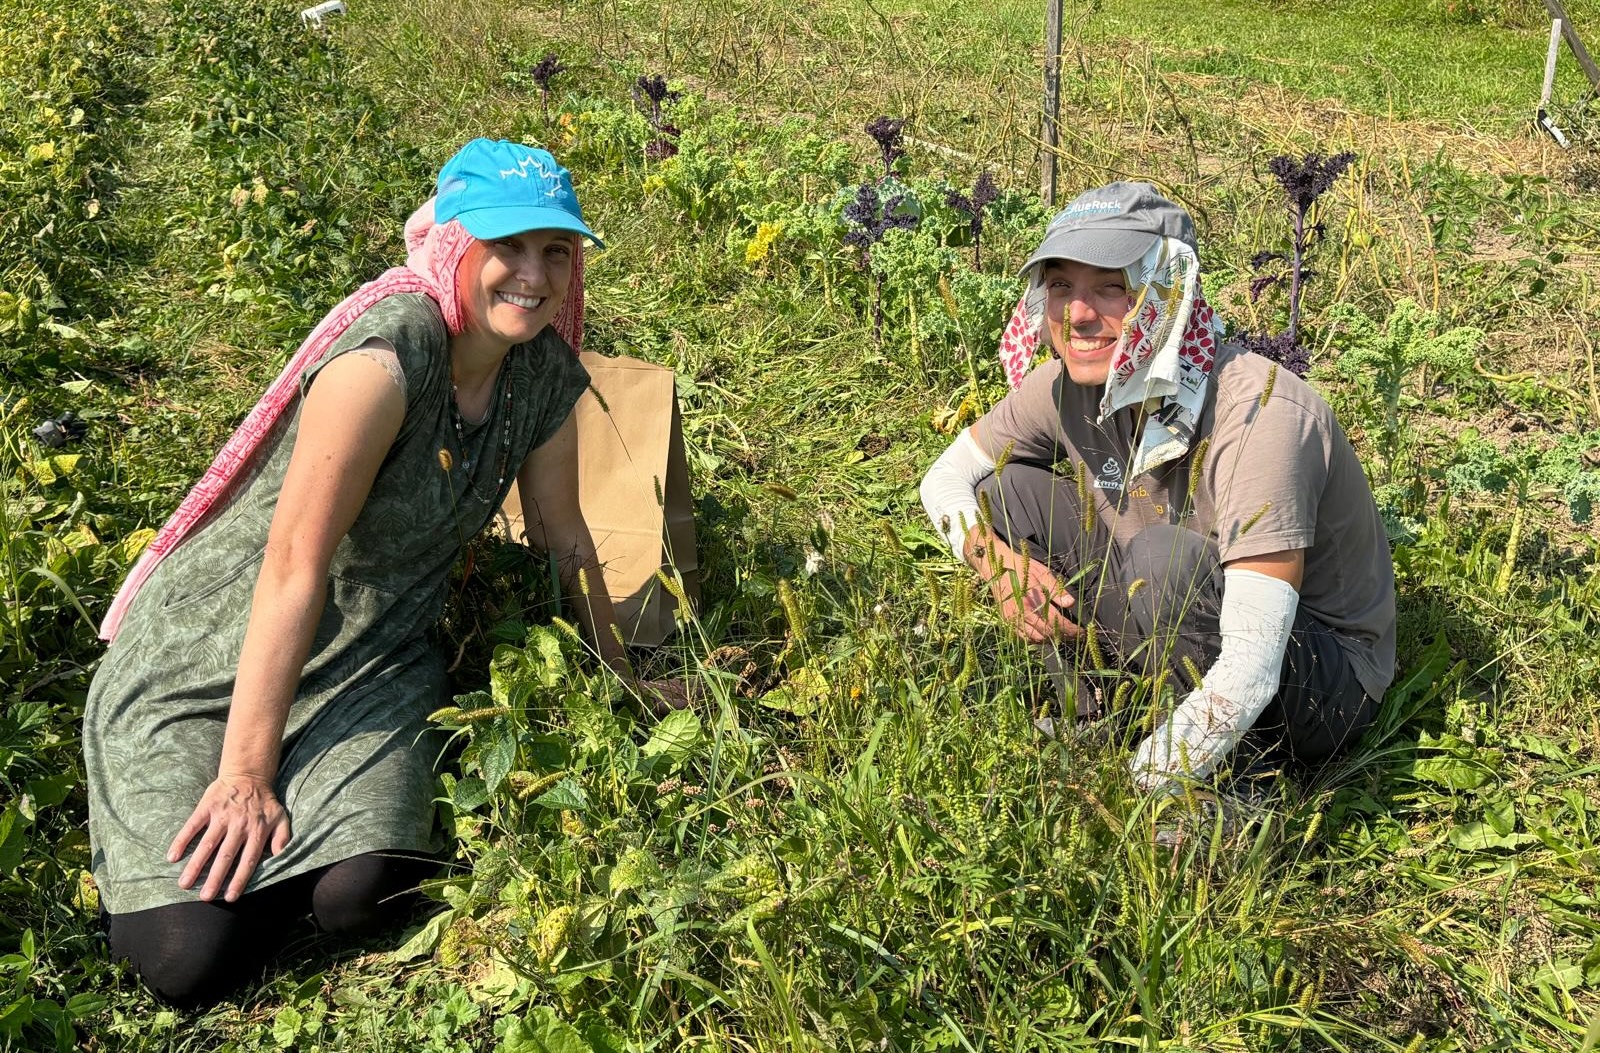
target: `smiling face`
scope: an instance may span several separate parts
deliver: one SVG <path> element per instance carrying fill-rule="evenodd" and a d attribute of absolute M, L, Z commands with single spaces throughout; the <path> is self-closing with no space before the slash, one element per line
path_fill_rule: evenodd
<path fill-rule="evenodd" d="M 531 340 L 552 321 L 565 298 L 570 285 L 577 235 L 567 231 L 546 229 L 529 231 L 479 243 L 480 250 L 472 255 L 479 261 L 477 276 L 464 275 L 463 291 L 466 295 L 469 328 L 510 346 Z"/>
<path fill-rule="evenodd" d="M 1056 259 L 1044 264 L 1043 280 L 1047 292 L 1046 319 L 1052 345 L 1074 383 L 1089 386 L 1104 384 L 1108 376 L 1111 358 L 1123 330 L 1125 318 L 1133 302 L 1123 271 L 1099 267 L 1075 261 Z"/>

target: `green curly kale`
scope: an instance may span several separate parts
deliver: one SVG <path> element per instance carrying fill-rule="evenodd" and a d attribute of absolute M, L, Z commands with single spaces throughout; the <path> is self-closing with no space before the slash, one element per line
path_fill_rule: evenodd
<path fill-rule="evenodd" d="M 1410 300 L 1400 300 L 1381 326 L 1348 302 L 1332 305 L 1327 314 L 1331 343 L 1337 350 L 1336 371 L 1358 389 L 1372 389 L 1379 398 L 1364 400 L 1363 414 L 1376 432 L 1386 468 L 1379 482 L 1391 482 L 1396 465 L 1400 462 L 1408 428 L 1400 413 L 1402 393 L 1414 376 L 1417 388 L 1427 389 L 1429 376 L 1467 383 L 1474 379 L 1473 366 L 1484 341 L 1483 331 L 1469 327 L 1446 328 L 1439 315 Z"/>
<path fill-rule="evenodd" d="M 1574 523 L 1582 524 L 1592 520 L 1595 502 L 1600 499 L 1600 471 L 1591 466 L 1590 453 L 1600 447 L 1600 430 L 1563 436 L 1553 446 L 1542 447 L 1530 439 L 1520 440 L 1502 451 L 1493 443 L 1472 433 L 1465 435 L 1453 462 L 1445 473 L 1446 482 L 1452 491 L 1502 493 L 1514 485 L 1538 491 L 1553 491 L 1560 494 Z"/>
<path fill-rule="evenodd" d="M 1336 304 L 1328 310 L 1328 323 L 1338 331 L 1334 341 L 1340 352 L 1337 363 L 1338 373 L 1352 380 L 1376 374 L 1381 385 L 1397 392 L 1402 381 L 1417 368 L 1426 368 L 1439 378 L 1454 380 L 1469 379 L 1485 338 L 1482 330 L 1472 327 L 1445 328 L 1439 315 L 1408 299 L 1397 302 L 1382 328 L 1358 309 L 1347 303 Z"/>

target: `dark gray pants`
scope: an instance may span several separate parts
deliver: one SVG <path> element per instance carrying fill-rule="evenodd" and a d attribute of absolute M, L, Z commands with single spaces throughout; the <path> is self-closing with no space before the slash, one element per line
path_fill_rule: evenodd
<path fill-rule="evenodd" d="M 1059 476 L 1046 467 L 1015 461 L 981 483 L 997 533 L 1015 550 L 1025 542 L 1031 554 L 1051 567 L 1078 600 L 1072 612 L 1080 625 L 1092 620 L 1105 662 L 1151 677 L 1169 669 L 1179 685 L 1190 684 L 1189 665 L 1204 673 L 1220 653 L 1220 610 L 1224 577 L 1216 545 L 1198 532 L 1168 524 L 1153 525 L 1124 543 L 1114 539 L 1106 523 L 1084 519 L 1074 479 Z M 1285 747 L 1295 761 L 1320 761 L 1356 739 L 1374 717 L 1377 703 L 1366 696 L 1333 632 L 1301 608 L 1296 614 L 1277 694 L 1247 736 L 1259 753 Z M 1045 657 L 1063 703 L 1074 657 L 1060 653 L 1079 644 L 1045 645 Z M 1082 688 L 1076 692 L 1076 716 L 1088 721 L 1102 716 L 1108 700 Z"/>

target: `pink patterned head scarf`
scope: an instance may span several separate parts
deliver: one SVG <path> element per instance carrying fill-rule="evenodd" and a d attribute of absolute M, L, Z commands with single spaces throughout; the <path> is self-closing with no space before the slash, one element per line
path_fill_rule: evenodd
<path fill-rule="evenodd" d="M 392 268 L 365 285 L 330 311 L 313 330 L 214 459 L 211 465 L 143 552 L 117 594 L 100 628 L 100 638 L 113 641 L 135 596 L 159 563 L 195 530 L 213 508 L 226 499 L 233 484 L 276 423 L 298 396 L 300 375 L 317 362 L 358 317 L 384 297 L 405 293 L 424 293 L 438 304 L 449 334 L 457 337 L 466 326 L 465 310 L 457 291 L 457 271 L 474 239 L 457 220 L 436 225 L 432 197 L 406 220 L 405 239 L 408 255 L 404 266 Z M 573 271 L 568 293 L 552 324 L 575 352 L 581 350 L 584 312 L 582 245 L 573 255 Z"/>
<path fill-rule="evenodd" d="M 1141 259 L 1126 268 L 1129 288 L 1137 290 L 1112 358 L 1100 405 L 1100 420 L 1124 407 L 1158 398 L 1161 406 L 1150 415 L 1129 471 L 1139 475 L 1183 455 L 1189 450 L 1223 332 L 1223 324 L 1205 298 L 1200 283 L 1198 258 L 1193 248 L 1178 238 L 1160 238 Z M 1045 325 L 1046 294 L 1042 261 L 1028 271 L 1029 285 L 1002 334 L 998 355 L 1011 387 L 1018 387 L 1032 365 L 1042 343 L 1048 347 Z"/>

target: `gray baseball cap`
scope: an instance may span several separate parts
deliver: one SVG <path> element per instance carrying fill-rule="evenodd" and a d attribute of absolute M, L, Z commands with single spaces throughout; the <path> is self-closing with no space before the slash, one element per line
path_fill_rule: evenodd
<path fill-rule="evenodd" d="M 1187 211 L 1164 197 L 1150 183 L 1119 181 L 1082 193 L 1051 220 L 1043 240 L 1021 269 L 1025 272 L 1045 259 L 1067 259 L 1107 268 L 1124 268 L 1140 259 L 1162 237 L 1174 237 L 1197 250 L 1194 225 Z"/>

